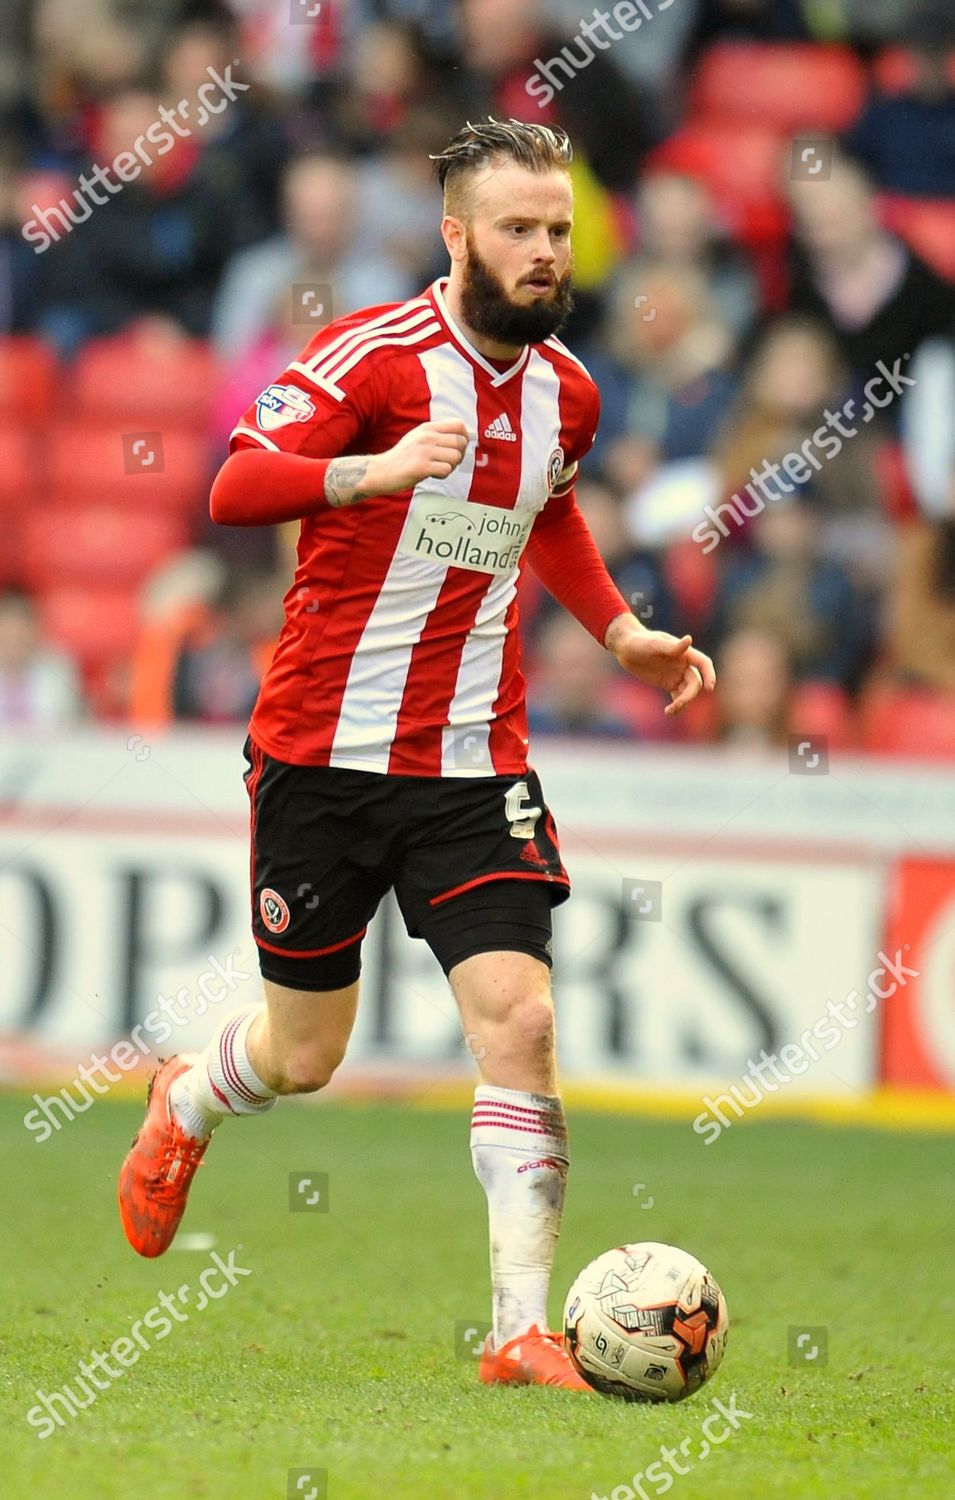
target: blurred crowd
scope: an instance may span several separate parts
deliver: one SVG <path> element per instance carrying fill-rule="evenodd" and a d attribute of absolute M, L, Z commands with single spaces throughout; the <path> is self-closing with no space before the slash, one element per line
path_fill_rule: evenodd
<path fill-rule="evenodd" d="M 576 309 L 564 336 L 600 384 L 604 417 L 577 496 L 618 586 L 648 627 L 691 632 L 721 671 L 715 700 L 674 722 L 525 576 L 521 612 L 534 732 L 772 746 L 805 731 L 846 747 L 955 756 L 955 20 L 949 0 L 653 0 L 625 9 L 640 22 L 601 45 L 586 41 L 582 0 L 148 0 L 4 0 L 0 23 L 0 724 L 58 726 L 86 715 L 145 724 L 243 720 L 276 635 L 295 556 L 290 534 L 217 531 L 207 519 L 207 490 L 237 417 L 329 317 L 414 294 L 447 269 L 430 160 L 465 119 L 489 113 L 563 125 L 574 139 Z"/>

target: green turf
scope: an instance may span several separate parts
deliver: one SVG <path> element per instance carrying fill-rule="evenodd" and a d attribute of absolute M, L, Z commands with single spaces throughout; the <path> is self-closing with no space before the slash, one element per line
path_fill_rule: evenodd
<path fill-rule="evenodd" d="M 200 1500 L 283 1500 L 289 1469 L 326 1469 L 329 1500 L 414 1500 L 611 1499 L 667 1445 L 695 1452 L 712 1396 L 752 1414 L 734 1434 L 682 1477 L 655 1470 L 643 1491 L 728 1500 L 891 1497 L 948 1500 L 955 1494 L 952 1252 L 955 1139 L 750 1122 L 708 1147 L 686 1126 L 594 1115 L 572 1119 L 574 1166 L 551 1313 L 582 1263 L 626 1238 L 673 1241 L 704 1258 L 725 1288 L 732 1318 L 727 1356 L 712 1384 L 682 1406 L 646 1407 L 544 1390 L 482 1390 L 473 1363 L 455 1355 L 455 1325 L 487 1317 L 485 1206 L 468 1161 L 466 1114 L 427 1114 L 404 1108 L 285 1105 L 265 1120 L 224 1125 L 196 1182 L 183 1230 L 214 1232 L 218 1251 L 252 1270 L 228 1294 L 180 1324 L 64 1428 L 42 1441 L 24 1419 L 38 1386 L 48 1393 L 76 1375 L 77 1360 L 113 1343 L 166 1292 L 198 1278 L 209 1252 L 172 1252 L 156 1263 L 137 1260 L 121 1237 L 114 1207 L 114 1173 L 141 1113 L 128 1104 L 105 1100 L 41 1146 L 21 1126 L 23 1099 L 0 1097 L 5 1214 L 0 1369 L 4 1432 L 0 1481 L 3 1496 Z M 288 1173 L 329 1172 L 329 1213 L 288 1212 Z M 828 1364 L 789 1366 L 786 1333 L 791 1324 L 828 1328 Z"/>

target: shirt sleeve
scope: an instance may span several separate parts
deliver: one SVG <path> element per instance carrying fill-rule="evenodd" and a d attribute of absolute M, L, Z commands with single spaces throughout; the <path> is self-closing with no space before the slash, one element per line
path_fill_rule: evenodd
<path fill-rule="evenodd" d="M 593 445 L 599 420 L 600 400 L 596 385 L 588 378 L 589 400 L 581 403 L 581 420 L 569 436 L 564 466 L 554 482 L 549 497 L 532 528 L 525 555 L 529 566 L 555 599 L 587 629 L 602 646 L 610 621 L 631 611 L 610 576 L 575 497 L 574 486 L 580 462 Z"/>
<path fill-rule="evenodd" d="M 368 440 L 378 412 L 379 366 L 371 355 L 356 360 L 346 373 L 337 373 L 337 366 L 347 360 L 361 336 L 363 318 L 342 319 L 317 334 L 300 356 L 251 404 L 230 436 L 229 456 L 213 482 L 209 511 L 217 524 L 245 526 L 268 525 L 303 518 L 325 508 L 325 476 L 329 461 L 348 452 L 374 451 Z"/>
<path fill-rule="evenodd" d="M 348 353 L 351 340 L 360 338 L 363 319 L 341 319 L 322 330 L 272 384 L 266 387 L 243 415 L 230 436 L 230 454 L 246 446 L 316 458 L 335 458 L 350 449 L 357 452 L 364 432 L 374 423 L 378 408 L 379 366 L 372 353 L 354 363 L 346 374 L 335 374 L 338 355 Z"/>
<path fill-rule="evenodd" d="M 553 597 L 587 629 L 602 646 L 611 620 L 632 612 L 611 578 L 571 489 L 550 499 L 532 528 L 525 554 L 528 564 Z"/>
<path fill-rule="evenodd" d="M 570 492 L 576 481 L 580 463 L 593 446 L 598 428 L 600 412 L 600 394 L 595 382 L 587 375 L 587 400 L 581 403 L 581 416 L 571 432 L 566 448 L 564 465 L 554 481 L 550 492 L 551 496 L 560 497 Z"/>

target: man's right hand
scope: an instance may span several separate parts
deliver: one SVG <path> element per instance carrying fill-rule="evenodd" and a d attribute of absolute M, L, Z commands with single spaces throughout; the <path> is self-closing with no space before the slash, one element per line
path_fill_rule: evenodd
<path fill-rule="evenodd" d="M 468 446 L 467 428 L 459 418 L 439 421 L 428 421 L 410 430 L 390 449 L 380 454 L 365 456 L 349 456 L 330 462 L 326 473 L 325 493 L 329 506 L 347 506 L 373 496 L 393 494 L 414 486 L 426 478 L 446 479 L 461 463 Z"/>

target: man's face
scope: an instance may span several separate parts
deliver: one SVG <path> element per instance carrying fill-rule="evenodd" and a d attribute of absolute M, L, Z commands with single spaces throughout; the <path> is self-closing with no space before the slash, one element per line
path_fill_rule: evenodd
<path fill-rule="evenodd" d="M 465 226 L 462 256 L 461 302 L 467 324 L 478 333 L 510 346 L 541 342 L 564 326 L 572 306 L 571 263 L 572 190 L 565 172 L 533 173 L 515 163 L 491 165 L 472 179 L 470 222 Z"/>

